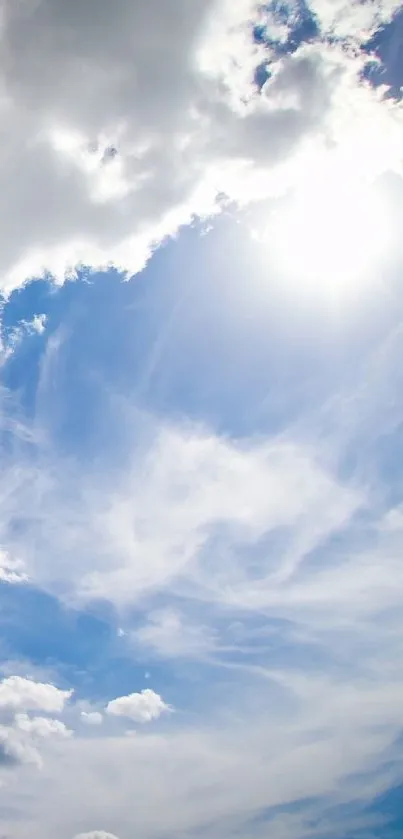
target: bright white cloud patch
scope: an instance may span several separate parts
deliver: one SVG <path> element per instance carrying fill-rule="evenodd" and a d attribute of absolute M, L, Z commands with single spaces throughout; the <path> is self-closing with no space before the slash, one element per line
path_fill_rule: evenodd
<path fill-rule="evenodd" d="M 34 316 L 31 322 L 30 326 L 33 332 L 35 332 L 42 335 L 45 330 L 46 326 L 47 318 L 45 314 L 39 314 Z"/>
<path fill-rule="evenodd" d="M 17 676 L 11 676 L 0 682 L 0 769 L 15 769 L 24 764 L 42 767 L 43 763 L 41 754 L 43 745 L 54 739 L 65 739 L 71 737 L 73 732 L 61 720 L 42 716 L 31 716 L 25 711 L 41 710 L 47 713 L 60 713 L 71 693 L 60 691 L 52 685 L 39 683 Z"/>
<path fill-rule="evenodd" d="M 150 689 L 144 689 L 141 692 L 119 697 L 109 702 L 106 708 L 106 712 L 114 716 L 128 718 L 135 722 L 146 723 L 158 718 L 164 713 L 171 710 L 169 705 L 167 705 L 157 693 Z"/>
<path fill-rule="evenodd" d="M 310 0 L 310 7 L 317 16 L 323 28 L 327 33 L 352 40 L 359 46 L 371 35 L 374 30 L 390 20 L 391 16 L 400 8 L 399 0 L 377 0 L 377 2 L 360 2 L 360 0 Z"/>
<path fill-rule="evenodd" d="M 26 714 L 16 714 L 15 719 L 15 724 L 17 728 L 34 736 L 46 739 L 53 736 L 67 737 L 71 736 L 72 731 L 68 729 L 62 721 L 45 717 L 30 717 Z"/>
<path fill-rule="evenodd" d="M 1 322 L 0 325 L 0 366 L 10 359 L 15 352 L 20 348 L 24 340 L 29 336 L 40 335 L 44 333 L 46 325 L 46 317 L 44 314 L 34 315 L 31 321 L 21 320 L 18 325 L 2 334 Z"/>
<path fill-rule="evenodd" d="M 15 711 L 41 710 L 47 712 L 61 712 L 66 702 L 72 695 L 72 690 L 64 691 L 59 689 L 53 685 L 37 682 L 18 676 L 11 676 L 4 679 L 0 682 L 0 708 L 9 709 Z"/>
<path fill-rule="evenodd" d="M 26 582 L 28 578 L 23 569 L 23 564 L 18 560 L 13 558 L 5 551 L 0 549 L 0 581 L 8 583 L 19 583 Z"/>

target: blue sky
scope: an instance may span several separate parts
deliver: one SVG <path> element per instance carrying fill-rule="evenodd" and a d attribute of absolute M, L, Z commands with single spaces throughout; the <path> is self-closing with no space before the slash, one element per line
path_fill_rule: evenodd
<path fill-rule="evenodd" d="M 174 835 L 183 839 L 394 839 L 402 833 L 403 581 L 402 358 L 403 330 L 401 221 L 403 213 L 401 66 L 402 12 L 394 0 L 352 4 L 339 0 L 259 4 L 250 0 L 181 0 L 70 4 L 49 0 L 16 5 L 3 0 L 0 65 L 3 118 L 0 344 L 0 836 L 6 839 L 164 839 Z"/>

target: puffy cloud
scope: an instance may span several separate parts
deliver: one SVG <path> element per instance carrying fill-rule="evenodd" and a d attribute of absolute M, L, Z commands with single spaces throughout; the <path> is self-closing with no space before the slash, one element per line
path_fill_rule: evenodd
<path fill-rule="evenodd" d="M 96 726 L 101 724 L 103 720 L 103 716 L 100 712 L 94 711 L 90 712 L 82 711 L 81 716 L 82 721 L 87 724 L 92 726 Z"/>
<path fill-rule="evenodd" d="M 32 320 L 28 325 L 29 330 L 33 330 L 31 331 L 38 334 L 43 334 L 46 328 L 47 316 L 44 313 L 35 315 Z"/>
<path fill-rule="evenodd" d="M 41 759 L 39 753 L 29 740 L 20 737 L 17 730 L 11 726 L 0 726 L 0 767 L 11 768 L 23 764 L 32 764 L 39 767 L 41 764 Z"/>
<path fill-rule="evenodd" d="M 359 63 L 341 47 L 320 42 L 282 59 L 253 40 L 253 25 L 262 18 L 261 4 L 248 0 L 233 4 L 225 0 L 170 0 L 162 6 L 157 0 L 103 2 L 65 5 L 61 0 L 4 0 L 2 7 L 0 69 L 2 138 L 0 211 L 4 222 L 0 233 L 1 273 L 5 287 L 11 288 L 45 267 L 61 275 L 80 260 L 89 265 L 114 262 L 132 271 L 139 269 L 156 243 L 196 215 L 216 213 L 218 195 L 225 194 L 243 203 L 257 195 L 277 194 L 282 167 L 299 154 L 308 139 L 329 140 L 341 113 L 347 112 L 350 125 L 361 118 L 357 100 Z M 397 3 L 385 0 L 380 5 L 313 0 L 313 9 L 324 22 L 324 31 L 338 31 L 348 39 L 359 15 L 367 15 L 362 27 L 368 32 L 376 21 L 388 20 Z M 263 61 L 270 61 L 271 79 L 259 93 L 254 82 L 255 69 Z M 391 114 L 382 131 L 394 131 Z M 365 101 L 368 108 L 373 93 L 367 90 Z M 58 68 L 58 85 L 54 80 L 54 66 Z"/>
<path fill-rule="evenodd" d="M 30 718 L 24 714 L 17 714 L 13 722 L 9 725 L 0 725 L 0 767 L 11 768 L 24 764 L 29 764 L 42 767 L 42 759 L 37 747 L 38 741 L 51 738 L 55 736 L 65 738 L 70 737 L 73 733 L 59 720 L 38 717 Z"/>
<path fill-rule="evenodd" d="M 25 710 L 42 710 L 50 713 L 62 711 L 66 702 L 72 696 L 72 691 L 63 691 L 51 684 L 37 682 L 15 675 L 3 679 L 0 683 L 0 709 L 5 709 L 14 711 Z"/>
<path fill-rule="evenodd" d="M 11 768 L 23 764 L 31 764 L 42 767 L 42 758 L 38 748 L 40 741 L 48 741 L 53 738 L 69 738 L 73 732 L 60 720 L 48 717 L 38 716 L 30 716 L 24 711 L 41 709 L 47 712 L 62 712 L 66 700 L 72 693 L 68 691 L 61 691 L 49 684 L 44 684 L 17 676 L 11 676 L 0 682 L 0 709 L 4 717 L 4 724 L 0 724 L 0 767 Z"/>
<path fill-rule="evenodd" d="M 135 722 L 144 723 L 149 722 L 160 717 L 162 713 L 167 712 L 171 710 L 170 706 L 165 703 L 160 696 L 151 689 L 145 689 L 138 693 L 133 693 L 126 696 L 119 697 L 109 702 L 106 708 L 106 712 L 115 716 L 129 718 Z"/>
<path fill-rule="evenodd" d="M 17 559 L 13 559 L 6 551 L 0 549 L 0 581 L 13 584 L 16 583 L 26 582 L 28 578 L 23 569 L 23 563 Z"/>
<path fill-rule="evenodd" d="M 58 713 L 62 711 L 67 700 L 73 691 L 63 691 L 50 684 L 38 682 L 16 675 L 12 675 L 0 681 L 0 712 L 1 716 L 0 733 L 0 768 L 15 769 L 25 764 L 42 768 L 44 754 L 51 750 L 51 740 L 66 740 L 74 734 L 63 721 L 50 716 L 30 715 L 26 712 L 41 710 L 48 714 Z"/>
<path fill-rule="evenodd" d="M 46 739 L 53 736 L 68 737 L 72 736 L 72 732 L 62 721 L 54 719 L 39 716 L 30 718 L 27 714 L 16 714 L 15 719 L 15 726 L 22 731 L 37 737 Z"/>
<path fill-rule="evenodd" d="M 46 264 L 57 271 L 81 258 L 92 263 L 113 258 L 139 268 L 153 240 L 175 229 L 178 223 L 189 218 L 204 167 L 206 136 L 198 137 L 201 123 L 198 112 L 207 96 L 194 57 L 196 46 L 203 33 L 205 19 L 214 7 L 213 1 L 198 0 L 190 5 L 174 0 L 161 7 L 156 1 L 132 4 L 129 0 L 119 0 L 112 10 L 109 4 L 87 0 L 86 5 L 66 8 L 59 2 L 29 0 L 22 5 L 3 3 L 0 77 L 5 94 L 2 100 L 3 117 L 9 121 L 10 133 L 4 134 L 1 174 L 4 186 L 10 169 L 6 162 L 9 154 L 16 163 L 4 242 L 8 244 L 3 266 L 14 272 L 12 282 L 19 282 L 26 273 Z M 54 64 L 57 60 L 60 84 L 56 89 L 52 81 Z M 15 62 L 22 42 L 28 44 L 23 61 Z M 35 209 L 38 195 L 46 196 L 39 214 Z M 85 64 L 85 85 L 80 67 Z"/>
<path fill-rule="evenodd" d="M 348 0 L 310 0 L 309 6 L 317 17 L 324 32 L 354 41 L 359 44 L 378 27 L 390 20 L 393 15 L 401 5 L 399 0 L 378 0 L 374 3 L 368 2 L 355 3 Z"/>

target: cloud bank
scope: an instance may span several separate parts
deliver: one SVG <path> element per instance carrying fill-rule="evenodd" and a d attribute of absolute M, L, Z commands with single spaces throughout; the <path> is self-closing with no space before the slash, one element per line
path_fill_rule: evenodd
<path fill-rule="evenodd" d="M 195 217 L 215 216 L 224 199 L 244 204 L 288 190 L 296 173 L 332 143 L 343 143 L 347 154 L 366 136 L 365 172 L 373 178 L 384 168 L 400 168 L 401 111 L 379 101 L 381 93 L 361 81 L 362 60 L 353 44 L 361 43 L 398 8 L 396 2 L 354 3 L 315 1 L 310 10 L 318 19 L 317 38 L 286 55 L 277 49 L 292 33 L 300 18 L 300 3 L 290 3 L 283 11 L 274 3 L 265 8 L 252 0 L 243 0 L 235 6 L 227 0 L 196 0 L 191 5 L 181 0 L 160 3 L 119 0 L 113 5 L 86 0 L 81 6 L 46 0 L 2 1 L 1 12 L 0 104 L 3 126 L 0 172 L 3 199 L 0 267 L 5 291 L 20 285 L 29 277 L 48 270 L 61 279 L 79 263 L 92 266 L 114 263 L 130 273 L 140 270 L 156 245 Z M 260 90 L 255 83 L 258 67 L 266 67 L 268 79 Z"/>

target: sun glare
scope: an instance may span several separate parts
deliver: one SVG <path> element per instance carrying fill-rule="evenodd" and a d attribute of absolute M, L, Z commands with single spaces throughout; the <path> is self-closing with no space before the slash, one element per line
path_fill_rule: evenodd
<path fill-rule="evenodd" d="M 304 292 L 324 293 L 337 300 L 351 293 L 355 294 L 374 279 L 388 248 L 390 237 L 387 213 L 382 199 L 375 186 L 349 172 L 335 170 L 331 172 L 323 170 L 299 186 L 292 197 L 285 202 L 272 219 L 268 232 L 268 237 L 271 256 L 280 270 L 281 275 Z"/>

